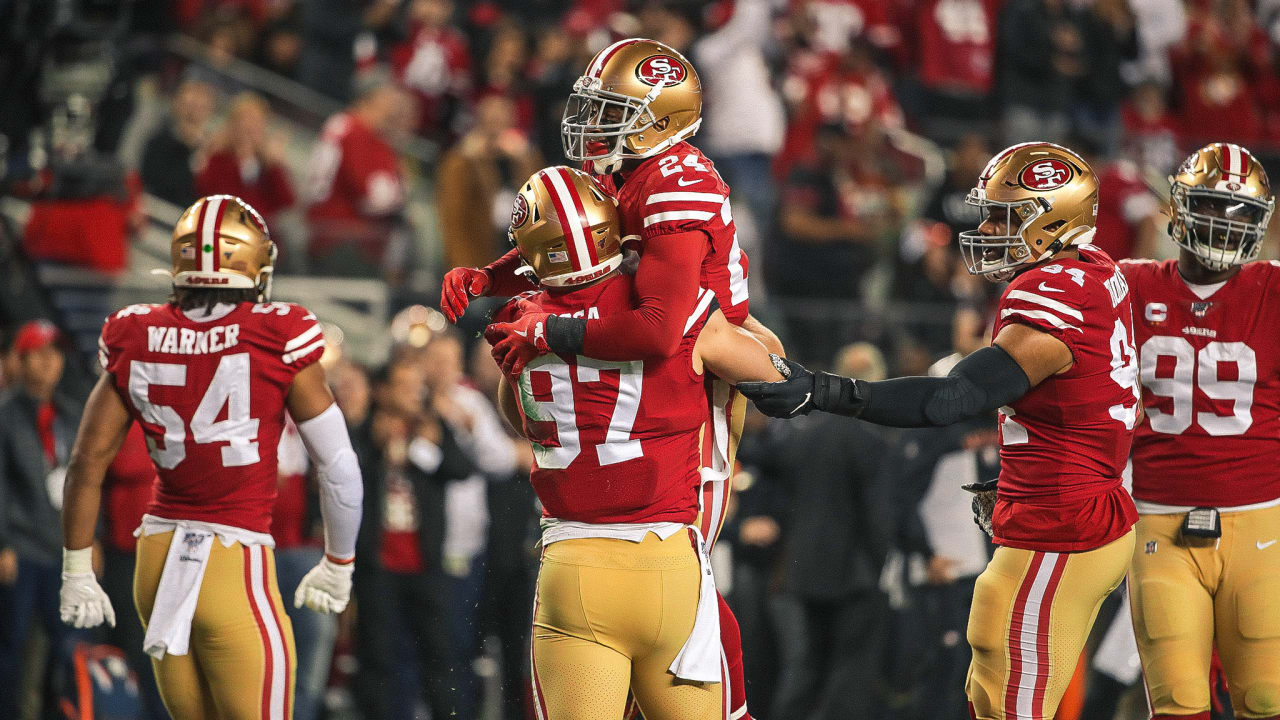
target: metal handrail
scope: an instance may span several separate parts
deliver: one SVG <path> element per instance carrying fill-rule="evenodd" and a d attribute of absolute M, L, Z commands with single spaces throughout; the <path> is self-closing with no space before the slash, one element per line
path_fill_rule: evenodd
<path fill-rule="evenodd" d="M 198 63 L 203 67 L 304 112 L 314 120 L 313 129 L 318 130 L 326 118 L 343 110 L 343 105 L 334 99 L 300 83 L 238 58 L 232 58 L 224 64 L 212 65 L 207 45 L 187 35 L 175 34 L 167 38 L 165 45 L 168 51 L 188 61 Z M 426 165 L 433 164 L 440 151 L 437 144 L 420 137 L 411 137 L 397 144 L 397 151 Z"/>

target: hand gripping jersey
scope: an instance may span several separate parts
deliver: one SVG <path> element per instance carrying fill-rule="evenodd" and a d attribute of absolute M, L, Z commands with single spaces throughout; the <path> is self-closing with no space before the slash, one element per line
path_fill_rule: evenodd
<path fill-rule="evenodd" d="M 1280 499 L 1280 266 L 1270 262 L 1247 263 L 1226 284 L 1193 289 L 1180 277 L 1175 259 L 1159 263 L 1148 261 L 1121 263 L 1132 292 L 1145 417 L 1136 432 L 1133 450 L 1133 494 L 1138 500 L 1166 505 L 1231 507 Z"/>
<path fill-rule="evenodd" d="M 676 354 L 661 360 L 614 362 L 546 355 L 530 363 L 522 373 L 516 393 L 526 435 L 534 445 L 535 463 L 530 479 L 548 517 L 588 523 L 693 522 L 697 515 L 701 429 L 709 414 L 703 379 L 692 368 L 693 345 L 705 320 L 705 308 L 686 322 L 686 333 Z M 524 297 L 549 313 L 591 318 L 630 310 L 633 303 L 631 278 L 620 276 L 557 295 L 541 292 Z M 498 316 L 509 313 L 510 304 Z"/>
<path fill-rule="evenodd" d="M 168 519 L 213 522 L 257 532 L 269 533 L 277 485 L 277 449 L 285 421 L 285 398 L 297 372 L 320 359 L 325 344 L 316 317 L 300 306 L 281 302 L 257 304 L 245 302 L 220 315 L 216 310 L 207 320 L 194 320 L 172 305 L 133 305 L 108 317 L 99 343 L 99 358 L 135 419 L 141 424 L 160 479 L 148 513 Z"/>
<path fill-rule="evenodd" d="M 633 235 L 643 241 L 660 235 L 698 230 L 706 233 L 710 242 L 710 250 L 704 258 L 700 275 L 701 287 L 712 291 L 727 319 L 740 326 L 748 314 L 748 258 L 739 245 L 729 200 L 729 188 L 716 171 L 712 162 L 695 147 L 682 141 L 661 154 L 644 160 L 618 188 L 613 176 L 597 176 L 597 180 L 618 200 L 624 241 Z"/>
<path fill-rule="evenodd" d="M 1038 551 L 1067 552 L 1095 549 L 1125 534 L 1137 519 L 1133 503 L 1121 484 L 1121 474 L 1127 460 L 1138 413 L 1137 356 L 1133 346 L 1129 291 L 1122 273 L 1106 254 L 1094 246 L 1080 247 L 1080 258 L 1044 264 L 1019 274 L 1009 285 L 1000 301 L 993 336 L 1010 323 L 1023 323 L 1063 341 L 1071 351 L 1075 364 L 1065 373 L 1049 377 L 999 414 L 1002 464 L 998 499 L 994 514 L 995 542 L 1004 545 Z"/>

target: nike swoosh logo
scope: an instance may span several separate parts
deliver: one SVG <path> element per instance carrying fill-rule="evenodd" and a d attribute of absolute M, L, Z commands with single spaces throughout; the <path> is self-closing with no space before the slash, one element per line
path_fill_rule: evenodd
<path fill-rule="evenodd" d="M 703 179 L 694 180 L 689 182 L 685 182 L 683 178 L 678 178 L 677 183 L 679 186 L 684 187 L 699 183 L 703 181 Z"/>
<path fill-rule="evenodd" d="M 1274 539 L 1270 541 L 1265 543 L 1258 541 L 1256 544 L 1258 550 L 1263 550 L 1278 542 Z"/>
<path fill-rule="evenodd" d="M 1039 290 L 1043 292 L 1060 293 L 1064 293 L 1065 290 L 1055 288 L 1048 286 L 1042 282 L 1039 286 Z"/>
<path fill-rule="evenodd" d="M 513 333 L 522 337 L 528 338 L 527 337 L 527 331 L 523 331 L 513 330 Z"/>
<path fill-rule="evenodd" d="M 810 401 L 812 392 L 808 392 L 810 393 L 806 393 L 804 400 L 794 408 L 790 412 L 789 416 L 793 416 L 806 406 Z"/>

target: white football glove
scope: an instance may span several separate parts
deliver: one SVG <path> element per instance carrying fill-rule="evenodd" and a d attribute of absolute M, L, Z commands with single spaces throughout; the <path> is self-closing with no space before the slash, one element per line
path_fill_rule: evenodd
<path fill-rule="evenodd" d="M 341 613 L 349 603 L 354 569 L 354 563 L 342 564 L 335 563 L 324 557 L 319 564 L 307 573 L 299 584 L 295 593 L 294 604 L 296 608 L 307 607 L 319 613 Z"/>
<path fill-rule="evenodd" d="M 61 575 L 61 586 L 59 594 L 59 613 L 62 621 L 77 628 L 89 628 L 98 626 L 105 621 L 114 627 L 116 622 L 114 610 L 108 597 L 99 584 L 91 568 L 91 549 L 87 548 L 79 551 L 64 551 L 64 569 Z"/>

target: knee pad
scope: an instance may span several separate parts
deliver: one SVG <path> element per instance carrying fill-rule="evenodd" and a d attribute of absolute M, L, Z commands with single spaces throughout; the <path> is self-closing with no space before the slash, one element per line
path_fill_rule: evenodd
<path fill-rule="evenodd" d="M 1280 718 L 1280 683 L 1271 679 L 1253 683 L 1243 689 L 1244 709 L 1237 709 L 1237 716 L 1244 718 L 1261 718 L 1265 720 L 1272 720 Z M 1249 712 L 1248 716 L 1239 715 L 1242 711 Z"/>
<path fill-rule="evenodd" d="M 1174 583 L 1164 580 L 1152 578 L 1141 580 L 1141 627 L 1135 627 L 1135 631 L 1142 633 L 1144 638 L 1154 642 L 1174 637 L 1187 631 L 1194 623 L 1184 604 L 1178 602 L 1178 586 Z"/>

